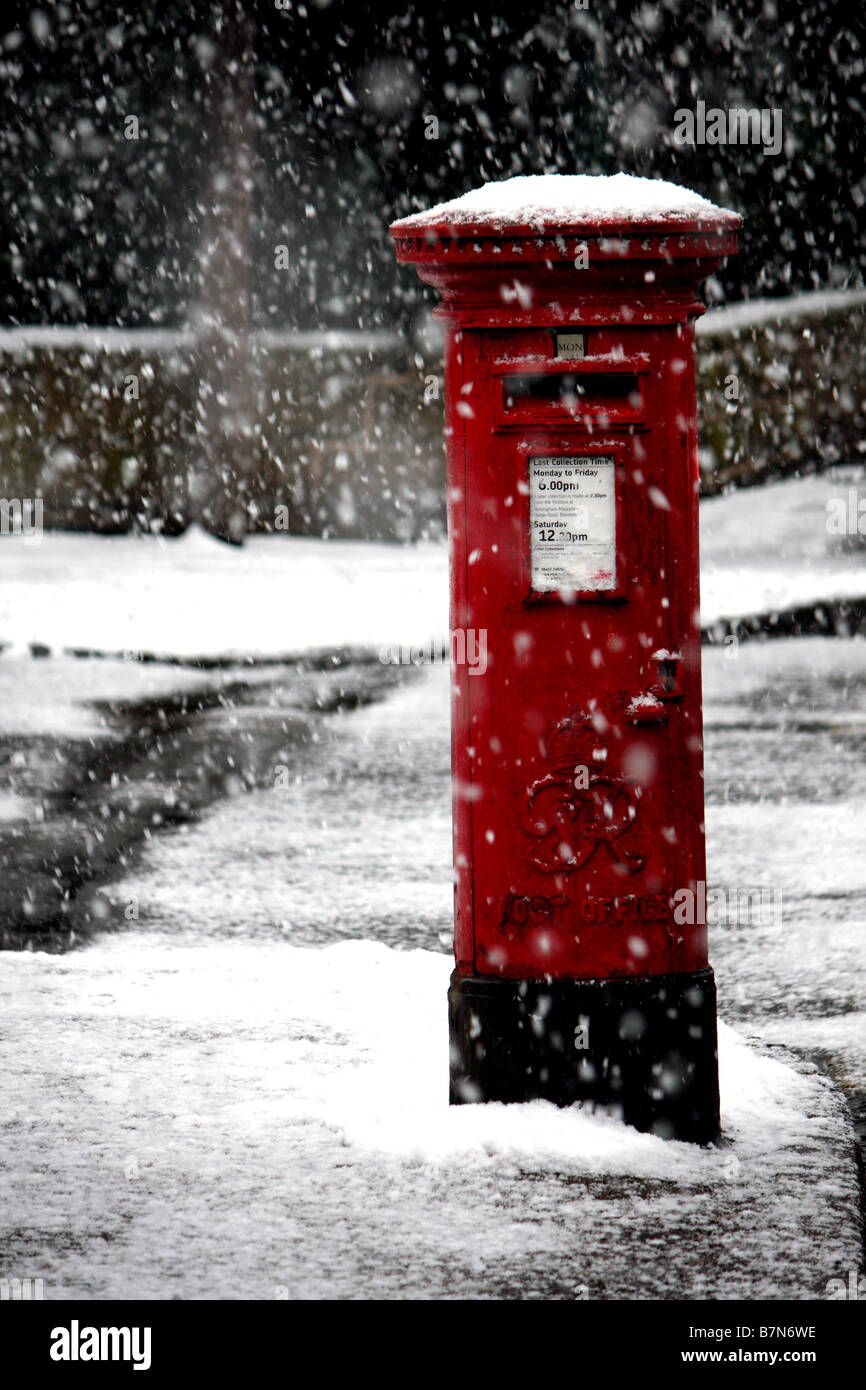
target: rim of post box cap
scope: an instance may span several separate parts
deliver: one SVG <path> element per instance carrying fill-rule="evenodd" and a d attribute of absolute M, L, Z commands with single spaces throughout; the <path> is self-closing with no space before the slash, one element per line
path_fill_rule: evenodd
<path fill-rule="evenodd" d="M 414 264 L 420 277 L 439 291 L 443 301 L 433 315 L 455 323 L 541 324 L 562 321 L 563 313 L 580 312 L 583 321 L 660 322 L 681 321 L 699 316 L 706 308 L 695 296 L 696 286 L 716 270 L 727 256 L 736 254 L 743 217 L 673 183 L 621 174 L 610 176 L 528 176 L 491 183 L 445 203 L 400 219 L 389 226 L 399 262 Z M 519 266 L 531 277 L 526 294 L 501 283 L 502 272 L 512 275 Z M 516 184 L 527 199 L 496 207 L 497 189 L 511 194 Z M 554 207 L 548 195 L 561 190 L 566 201 Z M 619 302 L 626 287 L 631 301 Z M 538 186 L 539 200 L 533 205 L 534 185 Z M 607 196 L 593 203 L 594 191 Z"/>

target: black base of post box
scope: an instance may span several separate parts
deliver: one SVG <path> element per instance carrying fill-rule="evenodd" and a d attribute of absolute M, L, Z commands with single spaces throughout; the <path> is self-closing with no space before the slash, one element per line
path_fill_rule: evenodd
<path fill-rule="evenodd" d="M 717 1053 L 716 994 L 713 970 L 707 967 L 699 972 L 606 980 L 528 981 L 452 974 L 449 996 L 451 1054 L 450 1103 L 455 1104 L 486 1101 L 517 1102 L 541 1098 L 563 1106 L 578 1101 L 593 1101 L 612 1109 L 637 1130 L 698 1143 L 710 1143 L 720 1131 Z"/>

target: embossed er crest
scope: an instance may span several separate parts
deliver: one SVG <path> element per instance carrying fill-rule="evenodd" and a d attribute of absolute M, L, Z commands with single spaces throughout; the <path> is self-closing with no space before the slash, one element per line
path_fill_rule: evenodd
<path fill-rule="evenodd" d="M 557 725 L 549 741 L 551 771 L 528 788 L 524 810 L 524 828 L 536 842 L 528 853 L 534 867 L 546 872 L 570 872 L 587 863 L 602 843 L 628 872 L 637 872 L 645 866 L 646 858 L 619 843 L 637 822 L 639 790 L 633 778 L 605 773 L 601 775 L 589 774 L 584 785 L 579 785 L 575 775 L 576 764 L 586 763 L 591 756 L 589 745 L 597 741 L 589 716 L 577 713 Z"/>

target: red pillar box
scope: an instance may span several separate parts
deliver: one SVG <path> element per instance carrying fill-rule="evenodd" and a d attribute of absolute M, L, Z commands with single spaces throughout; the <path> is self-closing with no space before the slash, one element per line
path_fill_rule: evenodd
<path fill-rule="evenodd" d="M 694 319 L 703 312 L 696 286 L 736 250 L 740 217 L 670 183 L 621 176 L 527 177 L 492 185 L 392 225 L 398 255 L 443 297 L 437 315 L 447 327 L 445 377 L 452 630 L 486 631 L 487 667 L 455 666 L 452 720 L 456 932 L 450 1000 L 452 1102 L 596 1099 L 640 1129 L 705 1143 L 719 1128 L 715 989 L 706 938 L 698 546 L 698 484 Z"/>

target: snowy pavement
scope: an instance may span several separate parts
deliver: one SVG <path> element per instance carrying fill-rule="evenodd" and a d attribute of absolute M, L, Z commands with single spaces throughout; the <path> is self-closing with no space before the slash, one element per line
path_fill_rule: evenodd
<path fill-rule="evenodd" d="M 740 1021 L 720 1034 L 724 1145 L 704 1150 L 639 1134 L 609 1118 L 545 1105 L 448 1108 L 446 987 L 450 966 L 447 672 L 423 670 L 387 701 L 326 718 L 315 753 L 302 747 L 284 783 L 222 802 L 203 819 L 153 838 L 137 872 L 103 889 L 111 933 L 69 956 L 5 955 L 2 991 L 6 1135 L 4 1264 L 45 1280 L 48 1298 L 512 1297 L 559 1298 L 822 1298 L 828 1281 L 858 1267 L 861 1249 L 852 1131 L 840 1094 L 813 1066 L 766 1042 L 803 1045 L 802 1023 L 826 1022 L 825 1041 L 864 997 L 863 935 L 798 892 L 829 850 L 846 866 L 854 903 L 863 886 L 837 837 L 858 777 L 844 753 L 859 735 L 866 685 L 866 643 L 817 639 L 706 653 L 711 881 L 760 886 L 782 880 L 796 911 L 777 934 L 719 927 L 711 934 L 724 1015 Z M 818 817 L 771 834 L 811 754 L 798 703 L 814 711 L 814 689 L 828 692 L 829 647 L 848 676 L 849 726 L 829 726 L 848 771 Z M 777 760 L 772 738 L 787 742 L 790 776 L 764 790 L 761 772 Z M 844 1028 L 840 1056 L 852 1058 Z M 831 940 L 820 945 L 823 913 Z"/>
<path fill-rule="evenodd" d="M 861 639 L 800 638 L 740 644 L 736 649 L 704 648 L 708 879 L 719 891 L 717 926 L 710 925 L 713 961 L 719 978 L 720 1010 L 730 1020 L 817 1062 L 843 1087 L 857 1122 L 861 1145 L 866 1144 L 866 931 L 866 641 Z M 736 890 L 739 910 L 726 910 Z M 756 890 L 748 907 L 741 901 L 750 890 Z"/>
<path fill-rule="evenodd" d="M 856 1185 L 838 1104 L 824 1082 L 749 1051 L 729 1029 L 721 1034 L 727 1148 L 702 1149 L 638 1134 L 614 1121 L 546 1105 L 447 1107 L 446 956 L 354 941 L 316 951 L 271 943 L 166 944 L 136 933 L 65 958 L 16 955 L 3 983 L 4 1050 L 15 1066 L 7 1087 L 5 1130 L 19 1160 L 4 1163 L 5 1266 L 45 1280 L 47 1298 L 617 1298 L 820 1298 L 828 1277 L 857 1266 Z"/>

